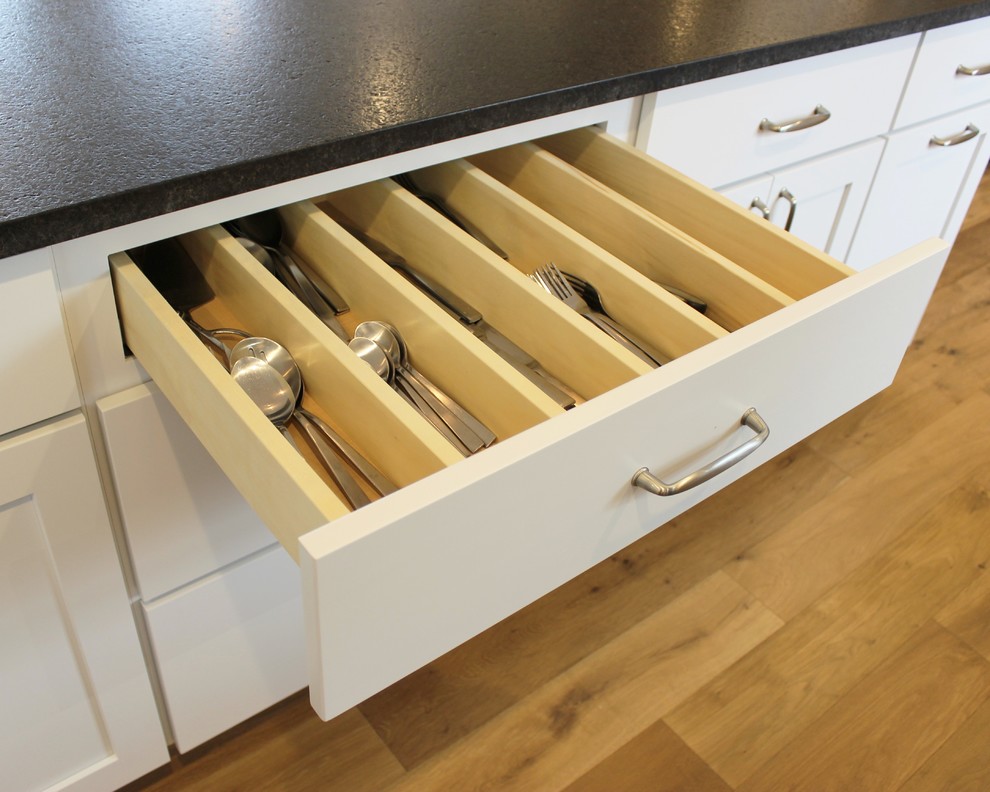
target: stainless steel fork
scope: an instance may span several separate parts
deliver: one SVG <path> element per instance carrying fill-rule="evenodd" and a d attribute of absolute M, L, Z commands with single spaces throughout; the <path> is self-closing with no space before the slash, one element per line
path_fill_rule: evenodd
<path fill-rule="evenodd" d="M 556 266 L 552 262 L 533 271 L 531 278 L 538 283 L 549 293 L 583 316 L 629 351 L 645 362 L 655 367 L 660 367 L 661 361 L 647 350 L 646 345 L 607 316 L 593 310 L 584 299 L 576 292 Z"/>

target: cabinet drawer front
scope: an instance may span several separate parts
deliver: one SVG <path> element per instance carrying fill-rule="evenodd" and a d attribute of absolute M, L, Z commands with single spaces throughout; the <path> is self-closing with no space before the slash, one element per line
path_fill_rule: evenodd
<path fill-rule="evenodd" d="M 420 489 L 410 489 L 302 538 L 301 557 L 310 641 L 310 683 L 314 708 L 329 718 L 426 663 L 624 547 L 888 385 L 915 330 L 944 260 L 944 245 L 934 241 L 795 304 L 516 439 L 435 476 Z M 631 487 L 631 476 L 644 465 L 668 482 L 708 462 L 750 437 L 739 418 L 753 406 L 770 425 L 770 439 L 743 463 L 692 491 L 666 499 Z"/>
<path fill-rule="evenodd" d="M 924 35 L 896 121 L 896 127 L 906 126 L 971 105 L 990 100 L 990 17 L 982 18 L 928 31 Z"/>
<path fill-rule="evenodd" d="M 646 97 L 637 145 L 664 162 L 707 185 L 718 187 L 879 135 L 890 129 L 920 35 L 913 35 L 680 87 Z M 760 128 L 763 119 L 779 124 L 811 116 L 819 105 L 831 114 L 824 123 L 790 132 L 775 132 Z"/>
<path fill-rule="evenodd" d="M 53 272 L 50 251 L 43 250 L 15 257 L 5 262 L 0 284 L 0 329 L 5 337 L 23 340 L 16 345 L 7 345 L 2 362 L 3 370 L 10 373 L 0 380 L 0 435 L 77 408 L 80 404 L 67 336 L 63 321 L 59 295 Z"/>
<path fill-rule="evenodd" d="M 153 602 L 142 604 L 174 739 L 179 752 L 186 752 L 306 686 L 305 645 L 298 569 L 281 548 L 275 547 L 231 568 Z"/>
<path fill-rule="evenodd" d="M 434 376 L 495 427 L 499 442 L 468 459 L 450 451 L 429 425 L 396 395 L 219 228 L 182 238 L 216 293 L 218 323 L 251 322 L 251 332 L 279 339 L 295 352 L 319 407 L 402 488 L 352 513 L 318 473 L 301 461 L 123 253 L 112 262 L 127 343 L 209 450 L 301 566 L 312 701 L 321 717 L 331 717 L 429 661 L 643 535 L 889 384 L 908 345 L 944 260 L 945 245 L 934 240 L 859 276 L 685 177 L 598 131 L 574 130 L 573 138 L 588 157 L 574 156 L 570 145 L 523 146 L 521 160 L 512 152 L 480 158 L 485 170 L 461 160 L 414 173 L 507 252 L 507 262 L 388 179 L 281 209 L 293 249 L 347 299 L 358 320 L 375 310 L 409 329 L 412 348 L 436 350 Z M 650 268 L 595 243 L 600 217 L 625 217 L 658 243 L 689 251 L 707 278 L 732 277 L 777 301 L 730 332 L 695 313 L 644 274 Z M 487 317 L 577 391 L 578 406 L 566 413 L 338 225 L 342 214 L 449 288 L 469 297 Z M 626 315 L 652 344 L 663 344 L 673 361 L 654 370 L 534 284 L 525 274 L 556 253 L 579 273 L 638 308 Z M 658 497 L 633 487 L 630 479 L 643 466 L 669 482 L 718 459 L 753 436 L 740 420 L 753 407 L 770 423 L 770 438 L 745 460 L 700 486 L 673 497 Z M 591 211 L 573 215 L 513 187 L 535 160 L 569 184 L 587 183 Z M 667 206 L 638 194 L 627 179 L 634 173 L 664 192 Z M 620 171 L 608 184 L 588 172 L 604 160 Z M 747 267 L 729 259 L 730 252 L 763 252 Z M 670 273 L 691 280 L 693 268 L 673 264 Z M 708 224 L 691 221 L 701 211 L 716 219 Z M 636 246 L 615 248 L 636 259 Z"/>
<path fill-rule="evenodd" d="M 96 406 L 107 442 L 108 458 L 139 595 L 146 603 L 275 543 L 275 539 L 157 388 L 147 383 L 99 401 Z"/>
<path fill-rule="evenodd" d="M 869 266 L 895 253 L 901 247 L 935 236 L 952 242 L 990 156 L 987 137 L 990 126 L 990 104 L 984 104 L 947 116 L 942 116 L 894 133 L 888 137 L 871 192 L 849 251 L 848 264 L 857 268 Z M 932 145 L 932 138 L 946 139 L 960 133 L 969 138 L 953 146 Z M 969 137 L 967 127 L 981 129 L 979 134 Z"/>

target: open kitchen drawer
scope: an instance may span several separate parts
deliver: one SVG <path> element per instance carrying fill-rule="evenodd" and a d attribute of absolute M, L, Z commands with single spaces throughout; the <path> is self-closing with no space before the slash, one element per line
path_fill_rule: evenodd
<path fill-rule="evenodd" d="M 197 316 L 201 324 L 235 324 L 288 346 L 302 368 L 309 408 L 327 418 L 401 489 L 351 512 L 330 482 L 282 438 L 124 252 L 110 259 L 126 344 L 302 569 L 312 705 L 324 719 L 334 716 L 500 620 L 644 535 L 890 384 L 919 321 L 947 253 L 944 243 L 930 241 L 859 274 L 596 129 L 584 129 L 415 172 L 417 184 L 443 197 L 509 254 L 507 262 L 388 179 L 280 209 L 291 247 L 349 301 L 346 326 L 373 316 L 399 326 L 423 371 L 493 429 L 497 443 L 465 459 L 219 226 L 180 238 L 217 295 Z M 530 353 L 577 395 L 578 406 L 567 412 L 341 228 L 333 217 L 360 226 L 477 307 L 492 325 Z M 550 260 L 590 281 L 607 297 L 607 309 L 670 360 L 655 370 L 536 286 L 526 274 Z M 721 472 L 695 487 L 661 496 L 631 484 L 642 467 L 669 483 L 718 460 Z M 672 284 L 710 300 L 705 317 L 653 282 Z"/>

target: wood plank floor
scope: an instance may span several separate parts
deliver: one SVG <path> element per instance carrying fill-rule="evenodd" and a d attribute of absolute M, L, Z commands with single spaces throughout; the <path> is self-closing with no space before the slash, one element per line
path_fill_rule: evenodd
<path fill-rule="evenodd" d="M 343 790 L 350 792 L 393 790 L 507 790 L 587 792 L 772 792 L 990 790 L 990 385 L 990 176 L 985 178 L 917 335 L 893 387 L 653 534 L 329 724 L 319 721 L 301 693 L 131 786 L 130 790 Z"/>

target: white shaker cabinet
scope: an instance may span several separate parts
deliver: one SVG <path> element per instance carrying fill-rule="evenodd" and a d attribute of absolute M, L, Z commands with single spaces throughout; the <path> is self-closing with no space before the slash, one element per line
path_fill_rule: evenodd
<path fill-rule="evenodd" d="M 165 743 L 115 549 L 84 418 L 77 414 L 0 440 L 0 709 L 0 783 L 4 790 L 112 790 L 168 761 Z"/>
<path fill-rule="evenodd" d="M 179 751 L 187 751 L 306 686 L 305 652 L 299 570 L 154 385 L 143 384 L 98 401 L 96 407 L 107 443 L 108 462 L 150 646 L 153 651 L 171 734 Z"/>
<path fill-rule="evenodd" d="M 952 243 L 958 231 L 990 156 L 986 132 L 990 127 L 990 103 L 925 122 L 889 135 L 879 169 L 847 261 L 850 266 L 861 269 L 923 239 L 936 236 Z"/>
<path fill-rule="evenodd" d="M 845 259 L 884 148 L 882 139 L 874 139 L 869 141 L 719 190 L 724 195 L 757 213 L 762 209 L 756 200 L 762 202 L 763 212 L 768 220 L 790 231 L 803 240 L 840 260 Z"/>
<path fill-rule="evenodd" d="M 748 207 L 756 196 L 769 206 L 773 221 L 786 223 L 792 207 L 790 196 L 798 202 L 790 229 L 798 236 L 859 270 L 931 236 L 953 241 L 990 154 L 983 142 L 988 120 L 982 104 L 990 100 L 990 19 L 982 18 L 925 32 L 663 91 L 645 98 L 637 146 Z M 768 174 L 774 177 L 769 192 L 748 194 Z"/>

